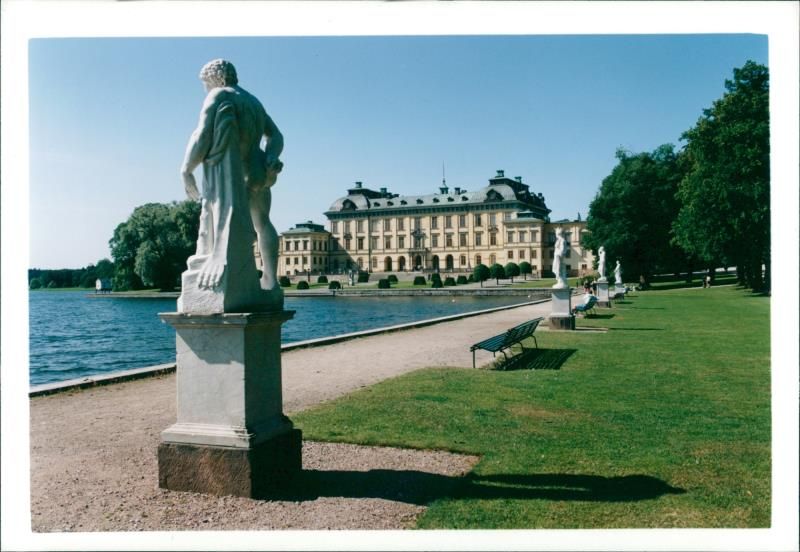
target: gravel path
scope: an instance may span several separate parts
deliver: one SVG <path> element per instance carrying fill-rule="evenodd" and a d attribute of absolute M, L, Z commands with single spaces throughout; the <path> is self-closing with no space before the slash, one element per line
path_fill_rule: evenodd
<path fill-rule="evenodd" d="M 446 495 L 458 477 L 470 471 L 478 458 L 435 451 L 418 451 L 381 447 L 305 442 L 303 452 L 304 495 L 264 501 L 159 490 L 156 454 L 160 432 L 175 421 L 175 375 L 169 375 L 31 399 L 31 517 L 34 532 L 230 529 L 394 529 L 411 527 L 428 502 Z M 429 366 L 472 367 L 469 345 L 528 319 L 548 314 L 548 302 L 416 329 L 358 339 L 337 344 L 287 352 L 283 356 L 285 411 L 290 414 L 393 376 Z M 478 366 L 491 360 L 490 353 L 479 356 Z"/>

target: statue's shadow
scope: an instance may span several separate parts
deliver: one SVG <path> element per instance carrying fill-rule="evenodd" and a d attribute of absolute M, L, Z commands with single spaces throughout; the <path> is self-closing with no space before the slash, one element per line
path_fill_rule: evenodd
<path fill-rule="evenodd" d="M 504 499 L 603 502 L 629 502 L 655 499 L 666 494 L 684 494 L 683 489 L 673 487 L 661 480 L 647 475 L 632 475 L 616 477 L 607 477 L 595 475 L 557 474 L 513 474 L 448 476 L 413 470 L 396 470 L 374 469 L 368 471 L 304 470 L 274 496 L 269 498 L 296 501 L 309 501 L 322 497 L 377 498 L 419 505 L 425 505 L 442 498 L 461 499 Z"/>
<path fill-rule="evenodd" d="M 508 371 L 508 370 L 541 369 L 558 370 L 578 349 L 563 349 L 527 348 L 517 353 L 512 355 L 507 358 L 500 357 L 494 364 L 494 369 Z"/>

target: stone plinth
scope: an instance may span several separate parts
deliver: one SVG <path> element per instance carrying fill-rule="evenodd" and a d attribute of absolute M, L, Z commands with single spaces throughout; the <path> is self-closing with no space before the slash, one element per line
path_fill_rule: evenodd
<path fill-rule="evenodd" d="M 617 283 L 616 285 L 615 283 L 615 294 L 624 294 L 626 291 L 625 286 L 622 284 Z"/>
<path fill-rule="evenodd" d="M 162 432 L 159 450 L 159 481 L 163 488 L 253 497 L 269 488 L 272 480 L 300 470 L 300 433 L 282 411 L 282 395 L 280 333 L 282 324 L 294 316 L 294 310 L 266 313 L 225 313 L 209 315 L 162 313 L 160 317 L 176 329 L 177 367 L 177 422 Z"/>
<path fill-rule="evenodd" d="M 611 302 L 609 296 L 608 281 L 597 281 L 597 295 L 598 299 L 597 304 L 598 306 L 610 308 L 611 306 Z"/>
<path fill-rule="evenodd" d="M 575 326 L 575 318 L 571 311 L 571 288 L 551 288 L 552 298 L 552 305 L 551 314 L 548 320 L 551 329 L 562 330 L 574 330 Z"/>

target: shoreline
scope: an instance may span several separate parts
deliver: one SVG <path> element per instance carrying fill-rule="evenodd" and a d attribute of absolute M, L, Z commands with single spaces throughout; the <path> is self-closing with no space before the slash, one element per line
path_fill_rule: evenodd
<path fill-rule="evenodd" d="M 551 300 L 549 298 L 491 308 L 423 320 L 318 338 L 281 344 L 281 353 L 294 350 L 311 348 L 334 344 L 356 339 L 429 326 L 506 310 L 539 304 Z M 78 378 L 56 382 L 47 383 L 29 387 L 28 398 L 50 395 L 69 391 L 113 384 L 174 373 L 177 365 L 173 362 L 151 366 Z"/>

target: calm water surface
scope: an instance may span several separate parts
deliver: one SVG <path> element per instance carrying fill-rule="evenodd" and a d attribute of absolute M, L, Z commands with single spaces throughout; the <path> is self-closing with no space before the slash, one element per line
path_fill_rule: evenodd
<path fill-rule="evenodd" d="M 157 313 L 176 311 L 176 299 L 157 299 L 91 298 L 86 292 L 64 291 L 29 292 L 30 318 L 30 385 L 36 385 L 171 362 L 175 360 L 175 331 L 157 318 Z M 296 311 L 295 317 L 283 326 L 282 339 L 284 343 L 329 336 L 529 301 L 523 297 L 319 297 L 308 298 L 286 297 L 285 308 Z"/>

